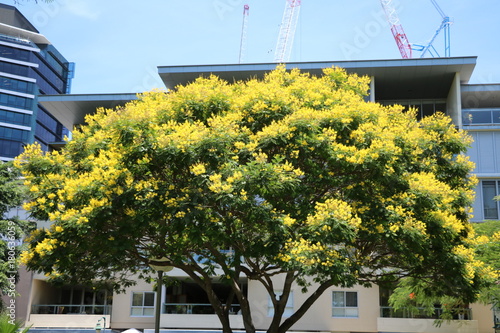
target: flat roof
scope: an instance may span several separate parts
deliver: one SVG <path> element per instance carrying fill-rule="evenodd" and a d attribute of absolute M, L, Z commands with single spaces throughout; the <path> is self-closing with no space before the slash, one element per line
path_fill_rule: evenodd
<path fill-rule="evenodd" d="M 323 68 L 335 66 L 344 68 L 350 73 L 375 77 L 375 96 L 377 100 L 430 99 L 446 99 L 456 73 L 460 73 L 460 80 L 463 85 L 469 81 L 476 63 L 477 57 L 453 57 L 446 58 L 405 59 L 385 60 L 344 61 L 308 62 L 302 62 L 286 63 L 287 68 L 298 68 L 313 75 L 321 75 Z M 94 112 L 98 107 L 113 108 L 138 98 L 136 94 L 130 93 L 121 94 L 81 94 L 59 95 L 45 95 L 39 96 L 39 102 L 71 131 L 74 125 L 83 124 L 85 115 Z M 257 64 L 196 65 L 184 66 L 158 66 L 158 73 L 168 89 L 172 89 L 179 85 L 184 85 L 194 81 L 198 77 L 213 74 L 230 82 L 247 79 L 253 77 L 261 78 L 266 73 L 276 68 L 277 63 L 259 63 Z"/>
<path fill-rule="evenodd" d="M 406 59 L 371 60 L 307 62 L 291 62 L 285 64 L 288 69 L 297 68 L 315 75 L 321 75 L 323 68 L 335 66 L 345 68 L 347 72 L 376 77 L 375 84 L 376 98 L 379 100 L 394 99 L 394 96 L 405 99 L 418 98 L 446 98 L 451 83 L 456 73 L 460 72 L 460 83 L 468 83 L 476 63 L 477 57 L 471 56 L 469 57 L 430 58 Z M 193 81 L 198 77 L 212 74 L 230 82 L 247 79 L 251 77 L 261 78 L 264 74 L 276 68 L 277 63 L 254 63 L 250 64 L 195 65 L 183 66 L 158 66 L 158 72 L 167 89 L 173 89 L 178 85 L 184 85 Z"/>
<path fill-rule="evenodd" d="M 38 98 L 38 102 L 44 107 L 69 130 L 72 130 L 75 125 L 83 124 L 84 122 L 85 115 L 94 113 L 96 109 L 101 107 L 106 108 L 114 108 L 118 106 L 121 106 L 132 100 L 139 99 L 136 93 L 124 93 L 122 94 L 78 94 L 56 95 L 40 95 Z"/>

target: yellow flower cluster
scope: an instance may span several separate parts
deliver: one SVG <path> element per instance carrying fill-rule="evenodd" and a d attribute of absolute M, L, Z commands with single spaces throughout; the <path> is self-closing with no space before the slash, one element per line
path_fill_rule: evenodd
<path fill-rule="evenodd" d="M 292 218 L 288 215 L 286 215 L 283 219 L 283 224 L 286 226 L 292 226 L 296 221 L 296 220 Z"/>
<path fill-rule="evenodd" d="M 206 169 L 204 164 L 203 163 L 200 163 L 193 165 L 190 167 L 190 171 L 195 175 L 200 175 L 206 173 Z"/>
<path fill-rule="evenodd" d="M 20 257 L 20 262 L 21 264 L 26 265 L 32 260 L 34 256 L 34 252 L 30 250 L 25 250 L 21 252 Z"/>
<path fill-rule="evenodd" d="M 316 203 L 315 210 L 314 214 L 307 217 L 307 223 L 314 226 L 326 224 L 330 224 L 329 220 L 332 219 L 339 223 L 346 223 L 353 228 L 356 229 L 360 226 L 361 222 L 360 218 L 353 214 L 351 206 L 347 202 L 337 199 L 328 199 L 324 202 L 320 202 Z"/>
<path fill-rule="evenodd" d="M 491 280 L 498 278 L 498 272 L 495 272 L 491 267 L 487 265 L 483 262 L 476 259 L 474 255 L 474 248 L 468 248 L 463 245 L 457 245 L 453 250 L 453 254 L 461 258 L 465 263 L 465 278 L 469 280 L 470 283 L 473 283 L 473 279 L 478 275 Z"/>
<path fill-rule="evenodd" d="M 412 217 L 407 217 L 409 218 L 406 218 L 402 226 L 406 229 L 415 231 L 424 236 L 427 236 L 427 229 L 426 224 Z"/>
<path fill-rule="evenodd" d="M 232 190 L 232 186 L 230 184 L 222 182 L 222 175 L 216 173 L 209 176 L 210 183 L 209 188 L 212 192 L 216 193 L 229 192 Z"/>
<path fill-rule="evenodd" d="M 451 203 L 457 195 L 456 190 L 451 189 L 450 186 L 436 179 L 436 177 L 433 173 L 425 172 L 421 172 L 419 173 L 414 173 L 409 176 L 408 182 L 411 190 L 415 191 L 419 193 L 426 194 L 434 198 L 440 199 L 440 203 L 445 206 Z"/>
<path fill-rule="evenodd" d="M 42 257 L 53 250 L 56 245 L 57 245 L 58 241 L 55 239 L 49 238 L 45 238 L 45 239 L 38 243 L 33 251 L 37 253 Z"/>
<path fill-rule="evenodd" d="M 160 148 L 172 146 L 184 152 L 192 146 L 197 144 L 210 135 L 210 130 L 202 123 L 197 121 L 195 122 L 187 122 L 179 123 L 171 121 L 167 125 L 165 131 L 158 133 L 157 142 Z"/>
<path fill-rule="evenodd" d="M 454 215 L 447 211 L 435 211 L 431 213 L 436 219 L 442 223 L 443 227 L 448 229 L 457 234 L 458 233 L 465 229 L 465 227 L 463 223 L 457 219 Z"/>

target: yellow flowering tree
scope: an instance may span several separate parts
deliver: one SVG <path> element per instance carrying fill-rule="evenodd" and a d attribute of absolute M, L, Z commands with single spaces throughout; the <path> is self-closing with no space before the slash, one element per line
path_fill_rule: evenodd
<path fill-rule="evenodd" d="M 255 332 L 250 304 L 238 281 L 244 277 L 261 282 L 268 292 L 274 308 L 274 316 L 267 332 L 286 332 L 329 287 L 394 283 L 407 276 L 434 286 L 429 292 L 459 297 L 467 301 L 473 300 L 482 280 L 480 266 L 470 254 L 468 210 L 475 180 L 470 176 L 471 164 L 463 154 L 470 140 L 462 131 L 457 131 L 446 116 L 438 114 L 418 122 L 413 112 L 404 112 L 400 106 L 384 106 L 366 101 L 368 78 L 349 75 L 342 69 L 328 68 L 320 78 L 279 66 L 262 80 L 228 83 L 215 77 L 201 78 L 170 93 L 154 92 L 143 94 L 140 99 L 116 110 L 99 110 L 60 152 L 43 154 L 35 144 L 17 159 L 33 198 L 26 206 L 36 218 L 53 220 L 53 228 L 33 234 L 23 260 L 31 270 L 42 271 L 61 281 L 74 282 L 102 280 L 111 281 L 118 287 L 132 283 L 125 277 L 152 262 L 152 258 L 166 258 L 166 264 L 182 270 L 204 289 L 226 332 L 231 332 L 228 316 L 233 299 L 219 300 L 213 290 L 213 276 L 222 272 L 220 280 L 231 286 L 233 298 L 239 303 L 247 332 Z M 289 318 L 282 319 L 293 284 L 311 290 L 307 299 Z M 272 276 L 282 274 L 284 283 L 278 286 Z"/>

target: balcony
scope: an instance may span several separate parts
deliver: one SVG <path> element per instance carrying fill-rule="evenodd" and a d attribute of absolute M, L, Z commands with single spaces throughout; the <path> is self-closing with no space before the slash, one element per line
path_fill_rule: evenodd
<path fill-rule="evenodd" d="M 160 320 L 160 327 L 173 327 L 185 329 L 199 329 L 204 328 L 221 329 L 220 321 L 210 304 L 200 303 L 164 303 L 162 307 L 162 312 Z M 238 329 L 242 329 L 244 328 L 242 316 L 238 314 L 241 307 L 237 304 L 231 306 L 229 318 L 233 328 Z"/>
<path fill-rule="evenodd" d="M 380 309 L 380 318 L 401 318 L 424 319 L 438 319 L 441 315 L 443 311 L 441 308 L 435 308 L 432 315 L 426 314 L 423 308 L 416 310 L 403 309 L 396 311 L 391 307 L 381 306 Z M 459 313 L 455 315 L 454 320 L 472 320 L 472 310 L 469 308 L 465 308 L 461 309 Z"/>
<path fill-rule="evenodd" d="M 485 109 L 482 108 L 478 109 L 462 109 L 462 122 L 464 127 L 473 126 L 500 126 L 500 108 L 491 108 Z"/>
<path fill-rule="evenodd" d="M 26 324 L 27 326 L 32 325 L 33 328 L 88 328 L 93 328 L 98 320 L 105 316 L 107 325 L 109 328 L 111 307 L 110 305 L 78 305 L 42 304 L 40 305 L 33 305 L 29 319 Z"/>
<path fill-rule="evenodd" d="M 111 312 L 111 305 L 33 305 L 32 307 L 31 314 L 86 314 L 109 315 Z"/>
<path fill-rule="evenodd" d="M 216 314 L 211 304 L 183 303 L 163 303 L 162 313 L 167 314 Z M 231 305 L 230 314 L 237 314 L 240 309 L 240 305 L 238 304 Z"/>
<path fill-rule="evenodd" d="M 437 307 L 432 315 L 426 315 L 422 309 L 415 311 L 406 310 L 404 309 L 396 311 L 390 307 L 380 307 L 380 316 L 377 320 L 378 332 L 396 332 L 400 333 L 411 332 L 442 333 L 454 333 L 458 332 L 465 333 L 478 333 L 478 322 L 472 319 L 472 313 L 471 309 L 464 309 L 453 318 L 453 320 L 443 322 L 438 326 L 436 322 L 443 310 Z"/>

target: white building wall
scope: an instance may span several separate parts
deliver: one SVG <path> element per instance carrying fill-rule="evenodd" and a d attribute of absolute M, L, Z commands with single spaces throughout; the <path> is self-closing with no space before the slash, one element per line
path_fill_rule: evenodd
<path fill-rule="evenodd" d="M 146 317 L 135 317 L 131 315 L 132 299 L 132 292 L 150 292 L 154 291 L 153 285 L 137 278 L 137 284 L 126 289 L 126 292 L 113 295 L 113 303 L 111 315 L 111 328 L 154 328 L 154 316 Z"/>
<path fill-rule="evenodd" d="M 297 331 L 319 331 L 342 332 L 377 332 L 377 319 L 380 313 L 379 300 L 379 288 L 375 286 L 372 288 L 366 288 L 358 286 L 351 289 L 333 287 L 326 290 L 307 312 L 291 329 Z M 248 297 L 250 302 L 254 323 L 258 330 L 265 330 L 270 324 L 272 319 L 268 314 L 268 295 L 266 290 L 259 282 L 253 281 L 249 281 L 248 291 Z M 359 314 L 358 318 L 332 318 L 332 291 L 358 291 L 358 306 Z M 293 307 L 296 311 L 304 301 L 308 297 L 309 293 L 301 294 L 301 287 L 295 285 L 293 288 Z M 314 285 L 310 288 L 309 292 L 314 291 Z M 279 278 L 275 278 L 275 282 L 278 282 Z M 279 286 L 280 282 L 274 285 Z"/>

